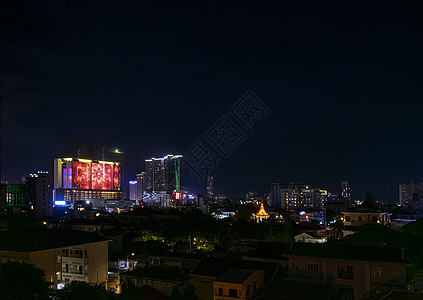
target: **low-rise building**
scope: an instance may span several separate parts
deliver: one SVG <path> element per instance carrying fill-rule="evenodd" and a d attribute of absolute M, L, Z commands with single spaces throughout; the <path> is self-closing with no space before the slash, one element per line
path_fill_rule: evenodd
<path fill-rule="evenodd" d="M 356 300 L 394 288 L 405 288 L 406 282 L 406 269 L 411 266 L 405 259 L 403 250 L 384 247 L 371 247 L 343 245 L 316 244 L 294 243 L 291 251 L 286 256 L 288 259 L 288 272 L 289 281 L 307 284 L 315 284 L 350 289 L 354 299 Z"/>
<path fill-rule="evenodd" d="M 107 282 L 108 274 L 108 244 L 109 240 L 94 233 L 68 230 L 51 230 L 44 229 L 38 230 L 0 231 L 0 263 L 15 261 L 32 264 L 41 269 L 45 272 L 47 280 L 53 283 L 53 288 L 62 288 L 65 284 L 75 280 L 96 284 L 102 284 Z"/>
<path fill-rule="evenodd" d="M 325 236 L 319 236 L 315 234 L 312 232 L 304 232 L 300 234 L 299 234 L 294 237 L 295 242 L 315 243 L 325 243 L 327 240 Z"/>
<path fill-rule="evenodd" d="M 268 262 L 255 261 L 239 260 L 210 257 L 204 257 L 195 268 L 191 271 L 190 276 L 192 277 L 191 281 L 198 297 L 203 300 L 214 300 L 215 294 L 214 283 L 230 269 L 239 269 L 260 270 L 264 271 L 264 284 L 267 286 L 276 279 L 280 269 L 280 264 Z M 225 299 L 230 299 L 228 295 Z"/>
<path fill-rule="evenodd" d="M 342 212 L 343 216 L 343 222 L 345 226 L 362 226 L 366 224 L 387 224 L 391 222 L 390 218 L 391 214 L 390 213 L 382 212 L 365 212 L 367 211 L 360 212 L 356 211 L 358 212 Z"/>
<path fill-rule="evenodd" d="M 119 285 L 123 286 L 127 284 L 131 284 L 134 286 L 139 288 L 147 285 L 166 295 L 170 297 L 174 288 L 176 288 L 180 291 L 184 291 L 184 288 L 188 286 L 189 278 L 186 272 L 180 269 L 175 267 L 169 268 L 139 268 L 120 274 L 120 281 Z"/>
<path fill-rule="evenodd" d="M 231 298 L 245 300 L 253 299 L 253 298 L 257 293 L 263 287 L 264 283 L 264 278 L 265 270 L 239 269 L 230 269 L 224 273 L 224 274 L 214 281 L 214 300 L 225 300 Z"/>

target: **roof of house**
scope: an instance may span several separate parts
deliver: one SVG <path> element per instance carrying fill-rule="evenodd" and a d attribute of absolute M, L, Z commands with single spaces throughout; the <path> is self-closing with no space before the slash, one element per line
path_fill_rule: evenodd
<path fill-rule="evenodd" d="M 104 229 L 97 231 L 97 234 L 104 237 L 109 237 L 122 236 L 125 234 L 122 231 L 115 228 L 111 229 Z"/>
<path fill-rule="evenodd" d="M 312 232 L 304 232 L 302 233 L 301 233 L 295 236 L 295 237 L 303 235 L 307 235 L 311 237 L 311 238 L 320 239 L 324 237 L 319 236 Z"/>
<path fill-rule="evenodd" d="M 230 269 L 241 269 L 264 270 L 265 272 L 265 282 L 270 282 L 278 268 L 278 264 L 276 263 L 242 260 L 230 259 L 226 258 L 204 257 L 192 271 L 190 275 L 206 276 L 218 278 Z"/>
<path fill-rule="evenodd" d="M 224 274 L 219 277 L 216 281 L 223 282 L 238 283 L 242 283 L 255 271 L 251 269 L 228 269 Z"/>
<path fill-rule="evenodd" d="M 283 253 L 285 253 L 289 251 L 291 246 L 290 244 L 277 242 L 266 242 L 260 241 L 262 242 L 258 242 L 256 248 L 248 252 L 247 256 L 252 257 L 258 257 L 270 259 L 277 259 L 284 260 L 287 258 L 283 257 Z"/>
<path fill-rule="evenodd" d="M 77 245 L 99 242 L 107 242 L 109 239 L 102 237 L 97 234 L 83 231 L 63 230 L 39 229 L 33 229 L 31 230 L 20 230 L 0 231 L 0 250 L 23 252 L 31 252 Z"/>
<path fill-rule="evenodd" d="M 345 245 L 326 243 L 321 244 L 305 243 L 294 243 L 290 252 L 286 253 L 289 255 L 312 256 L 317 257 L 337 259 L 352 260 L 377 261 L 382 262 L 408 263 L 408 261 L 402 258 L 401 248 L 379 247 L 367 246 Z"/>
<path fill-rule="evenodd" d="M 189 278 L 188 274 L 182 270 L 177 267 L 157 267 L 153 268 L 137 268 L 133 270 L 123 273 L 121 273 L 122 278 L 129 277 L 137 277 L 154 279 L 165 280 L 182 282 L 188 280 Z"/>

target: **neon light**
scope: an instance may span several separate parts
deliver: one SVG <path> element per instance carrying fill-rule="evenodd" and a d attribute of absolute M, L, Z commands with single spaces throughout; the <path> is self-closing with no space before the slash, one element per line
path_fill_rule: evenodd
<path fill-rule="evenodd" d="M 92 161 L 93 160 L 83 159 L 78 159 L 78 161 L 86 163 L 91 163 Z"/>
<path fill-rule="evenodd" d="M 72 169 L 73 187 L 76 188 L 87 189 L 91 189 L 91 164 L 89 163 L 73 161 L 72 164 Z"/>
<path fill-rule="evenodd" d="M 179 170 L 179 159 L 177 164 L 177 160 L 175 158 L 175 176 L 176 186 L 176 190 L 179 191 L 180 187 Z"/>
<path fill-rule="evenodd" d="M 119 167 L 117 164 L 113 166 L 113 189 L 115 190 L 119 190 L 120 188 L 119 171 Z"/>
<path fill-rule="evenodd" d="M 66 201 L 62 200 L 57 200 L 54 202 L 56 206 L 65 206 L 66 205 Z"/>
<path fill-rule="evenodd" d="M 111 190 L 112 176 L 112 169 L 110 165 L 103 164 L 97 163 L 92 163 L 92 170 L 91 174 L 92 174 L 91 178 L 92 182 L 92 189 L 109 190 Z"/>
<path fill-rule="evenodd" d="M 67 169 L 63 169 L 63 188 L 67 188 Z"/>

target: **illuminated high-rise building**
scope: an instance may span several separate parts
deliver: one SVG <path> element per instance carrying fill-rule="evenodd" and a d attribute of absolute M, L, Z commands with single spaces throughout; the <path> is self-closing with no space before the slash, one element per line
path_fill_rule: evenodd
<path fill-rule="evenodd" d="M 129 181 L 129 199 L 134 201 L 137 200 L 137 180 L 133 180 Z"/>
<path fill-rule="evenodd" d="M 77 201 L 83 200 L 88 201 L 92 199 L 113 200 L 122 200 L 120 162 L 101 161 L 86 159 L 64 158 L 58 158 L 54 160 L 53 197 L 55 205 L 71 205 Z"/>
<path fill-rule="evenodd" d="M 214 177 L 212 176 L 208 176 L 207 181 L 207 185 L 206 190 L 207 188 L 207 194 L 208 198 L 212 199 L 213 198 L 214 190 L 214 184 L 213 180 L 214 182 Z"/>
<path fill-rule="evenodd" d="M 341 181 L 341 186 L 340 201 L 344 203 L 345 205 L 349 206 L 351 203 L 351 193 L 350 186 L 348 181 L 343 181 L 342 183 Z"/>
<path fill-rule="evenodd" d="M 410 184 L 406 184 L 404 183 L 399 185 L 399 204 L 404 206 L 409 205 L 413 202 L 413 196 L 414 198 L 423 191 L 423 183 L 414 184 L 413 180 Z"/>
<path fill-rule="evenodd" d="M 322 209 L 326 198 L 328 194 L 326 190 L 322 190 L 318 188 L 314 188 L 307 185 L 301 182 L 286 184 L 272 183 L 270 193 L 270 206 L 278 208 L 286 209 L 290 211 L 300 210 L 308 208 Z"/>
<path fill-rule="evenodd" d="M 145 175 L 146 183 L 146 189 L 148 192 L 165 191 L 179 191 L 181 188 L 181 163 L 182 155 L 167 155 L 162 158 L 153 158 L 145 160 L 146 166 L 146 177 Z"/>
<path fill-rule="evenodd" d="M 144 191 L 146 190 L 146 172 L 142 172 L 136 175 L 137 181 L 137 187 L 136 200 L 142 202 L 143 200 Z"/>
<path fill-rule="evenodd" d="M 26 183 L 28 196 L 30 203 L 30 210 L 35 217 L 40 218 L 44 218 L 48 217 L 53 216 L 53 177 L 51 173 L 45 172 L 39 172 L 32 174 L 26 178 Z"/>
<path fill-rule="evenodd" d="M 153 156 L 153 158 L 145 160 L 146 166 L 146 190 L 150 192 L 164 190 L 164 159 L 162 158 L 154 158 Z"/>
<path fill-rule="evenodd" d="M 6 206 L 9 211 L 15 212 L 28 211 L 30 208 L 30 202 L 28 196 L 26 183 L 19 183 L 17 184 L 7 184 L 6 187 Z"/>

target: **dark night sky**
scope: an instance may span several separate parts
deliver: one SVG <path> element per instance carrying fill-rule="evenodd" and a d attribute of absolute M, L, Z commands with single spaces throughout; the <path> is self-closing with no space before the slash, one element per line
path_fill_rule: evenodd
<path fill-rule="evenodd" d="M 169 153 L 183 153 L 217 121 L 246 90 L 253 90 L 272 111 L 271 117 L 259 123 L 248 137 L 215 172 L 216 192 L 239 196 L 250 190 L 267 193 L 271 182 L 303 181 L 336 192 L 342 180 L 350 180 L 354 199 L 363 199 L 366 191 L 371 189 L 378 200 L 397 202 L 398 183 L 423 180 L 423 117 L 423 22 L 422 1 L 288 1 L 277 4 L 264 1 L 202 1 L 197 3 L 153 1 L 8 1 L 0 2 L 0 69 L 4 74 L 6 84 L 4 110 L 3 179 L 16 183 L 22 175 L 39 170 L 49 170 L 52 159 L 63 151 L 67 140 L 80 136 L 104 137 L 109 145 L 123 148 L 128 164 L 126 172 L 129 177 L 144 169 L 144 159 Z"/>

